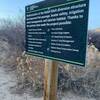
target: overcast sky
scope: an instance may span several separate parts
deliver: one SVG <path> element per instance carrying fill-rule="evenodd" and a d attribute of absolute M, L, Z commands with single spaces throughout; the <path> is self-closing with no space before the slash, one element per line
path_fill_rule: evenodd
<path fill-rule="evenodd" d="M 43 0 L 1 0 L 0 3 L 0 18 L 17 17 L 15 16 L 21 15 L 21 13 L 24 14 L 24 9 L 26 5 L 41 1 Z M 94 29 L 99 27 L 100 29 L 100 0 L 90 0 L 90 4 L 89 19 L 89 29 Z"/>

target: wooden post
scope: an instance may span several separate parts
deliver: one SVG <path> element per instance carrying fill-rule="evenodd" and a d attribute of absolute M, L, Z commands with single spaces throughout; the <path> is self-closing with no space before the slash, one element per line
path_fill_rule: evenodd
<path fill-rule="evenodd" d="M 58 76 L 58 69 L 57 62 L 50 60 L 46 59 L 45 62 L 45 66 L 44 79 L 45 77 L 44 82 L 44 100 L 57 100 L 57 90 Z"/>

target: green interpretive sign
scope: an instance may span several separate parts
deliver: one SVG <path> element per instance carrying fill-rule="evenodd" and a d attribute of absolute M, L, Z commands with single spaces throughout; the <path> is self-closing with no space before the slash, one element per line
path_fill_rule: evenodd
<path fill-rule="evenodd" d="M 68 63 L 73 64 L 84 66 L 85 66 L 86 58 L 87 40 L 88 19 L 89 5 L 89 0 L 48 0 L 26 6 L 25 8 L 26 16 L 25 23 L 26 21 L 26 50 L 27 54 L 31 54 L 36 56 L 43 57 L 49 59 L 61 61 Z"/>

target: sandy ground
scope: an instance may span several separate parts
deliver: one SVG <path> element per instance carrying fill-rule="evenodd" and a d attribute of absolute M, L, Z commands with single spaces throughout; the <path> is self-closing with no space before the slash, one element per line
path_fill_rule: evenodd
<path fill-rule="evenodd" d="M 11 93 L 10 88 L 15 86 L 16 84 L 16 80 L 15 76 L 13 72 L 8 73 L 3 69 L 6 69 L 2 67 L 4 66 L 1 67 L 0 65 L 0 100 L 43 100 L 43 98 L 34 98 L 28 94 L 26 94 L 26 93 L 22 95 L 14 94 Z M 96 99 L 91 99 L 83 97 L 84 98 L 75 95 L 69 92 L 69 93 L 66 94 L 66 97 L 63 98 L 63 100 L 94 100 Z"/>
<path fill-rule="evenodd" d="M 15 94 L 11 94 L 10 89 L 10 88 L 15 86 L 16 84 L 16 80 L 14 75 L 13 72 L 9 73 L 6 73 L 4 69 L 2 69 L 4 68 L 0 66 L 0 100 L 42 100 L 42 98 L 34 98 L 28 95 L 29 94 L 24 94 L 20 96 L 20 95 Z"/>
<path fill-rule="evenodd" d="M 77 96 L 69 92 L 70 93 L 67 93 L 66 97 L 63 98 L 63 100 L 95 100 L 97 99 L 83 97 Z"/>

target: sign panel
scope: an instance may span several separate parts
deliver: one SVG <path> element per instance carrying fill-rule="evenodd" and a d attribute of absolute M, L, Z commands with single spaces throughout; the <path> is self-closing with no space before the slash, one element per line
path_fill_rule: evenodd
<path fill-rule="evenodd" d="M 73 64 L 82 65 L 80 66 L 85 66 L 86 53 L 87 37 L 88 18 L 89 0 L 48 0 L 44 1 L 27 6 L 26 5 L 25 11 L 26 9 L 26 52 L 33 55 L 51 59 L 57 60 Z"/>

